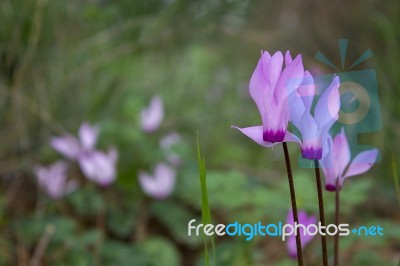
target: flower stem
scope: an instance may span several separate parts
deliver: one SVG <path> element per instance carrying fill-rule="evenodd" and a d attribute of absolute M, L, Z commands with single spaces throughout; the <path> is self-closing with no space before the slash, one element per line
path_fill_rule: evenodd
<path fill-rule="evenodd" d="M 290 191 L 291 201 L 293 216 L 295 224 L 299 224 L 298 217 L 296 199 L 294 185 L 291 167 L 289 154 L 286 142 L 282 142 L 284 153 L 287 171 L 288 180 L 289 184 Z M 297 228 L 296 235 L 296 242 L 297 254 L 298 264 L 299 266 L 303 266 L 303 260 L 302 253 L 301 240 L 300 235 L 299 228 Z"/>
<path fill-rule="evenodd" d="M 316 180 L 318 195 L 319 208 L 320 222 L 322 227 L 325 228 L 325 220 L 324 207 L 322 189 L 320 173 L 318 160 L 314 160 L 315 168 L 315 172 Z M 327 266 L 328 264 L 327 248 L 326 239 L 326 232 L 325 235 L 321 234 L 322 251 L 323 259 L 323 266 Z"/>
<path fill-rule="evenodd" d="M 335 223 L 338 228 L 339 223 L 340 209 L 339 191 L 340 193 L 339 183 L 337 179 L 336 183 L 335 200 Z M 334 266 L 338 266 L 339 254 L 339 235 L 338 232 L 335 236 L 334 241 Z"/>

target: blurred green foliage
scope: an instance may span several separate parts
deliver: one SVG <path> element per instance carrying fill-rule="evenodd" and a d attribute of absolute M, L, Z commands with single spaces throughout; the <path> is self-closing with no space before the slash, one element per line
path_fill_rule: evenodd
<path fill-rule="evenodd" d="M 49 225 L 54 228 L 39 265 L 204 265 L 203 238 L 187 236 L 187 223 L 192 219 L 201 220 L 201 192 L 196 163 L 195 132 L 199 131 L 201 146 L 207 160 L 207 188 L 213 223 L 248 222 L 262 221 L 277 222 L 285 219 L 289 206 L 289 197 L 280 148 L 263 149 L 231 129 L 230 125 L 249 126 L 259 123 L 258 113 L 247 91 L 247 85 L 261 49 L 272 51 L 290 49 L 295 53 L 302 53 L 307 67 L 319 67 L 324 74 L 331 72 L 313 58 L 319 49 L 330 58 L 340 60 L 337 47 L 337 38 L 349 38 L 349 61 L 354 61 L 367 47 L 373 51 L 375 57 L 360 65 L 360 69 L 370 67 L 377 71 L 384 130 L 360 137 L 360 142 L 379 147 L 382 153 L 382 160 L 369 174 L 351 179 L 344 186 L 342 196 L 342 220 L 354 225 L 379 224 L 386 229 L 384 237 L 366 238 L 347 237 L 341 240 L 342 265 L 392 265 L 398 253 L 400 234 L 398 227 L 400 219 L 389 155 L 399 153 L 399 83 L 400 55 L 399 46 L 400 6 L 397 1 L 333 1 L 181 0 L 121 1 L 99 0 L 67 1 L 31 0 L 1 0 L 0 5 L 0 188 L 0 265 L 26 265 L 34 257 Z M 117 183 L 107 189 L 85 183 L 76 191 L 59 201 L 51 201 L 37 187 L 31 168 L 37 164 L 46 164 L 60 158 L 48 145 L 50 136 L 76 131 L 84 120 L 101 126 L 100 147 L 115 146 L 119 152 Z M 216 239 L 216 265 L 296 265 L 287 257 L 284 242 L 271 238 L 256 238 L 249 242 L 240 237 Z M 184 137 L 175 150 L 183 159 L 173 195 L 164 201 L 156 201 L 144 195 L 137 181 L 138 170 L 151 170 L 156 163 L 165 159 L 166 155 L 159 147 L 160 137 L 174 130 Z M 151 135 L 142 132 L 138 121 L 139 113 L 156 93 L 164 98 L 166 117 L 159 131 Z M 299 208 L 315 214 L 317 209 L 312 170 L 294 168 L 295 182 Z M 305 250 L 307 265 L 320 265 L 319 241 L 315 239 Z M 324 193 L 328 221 L 333 221 L 334 194 Z M 293 162 L 298 154 L 293 145 L 291 152 Z M 70 176 L 79 177 L 78 171 L 71 171 Z"/>

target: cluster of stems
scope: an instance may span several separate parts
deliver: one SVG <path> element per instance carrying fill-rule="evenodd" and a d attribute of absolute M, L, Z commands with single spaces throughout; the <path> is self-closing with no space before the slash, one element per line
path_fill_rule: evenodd
<path fill-rule="evenodd" d="M 299 223 L 294 185 L 292 172 L 291 168 L 289 152 L 288 151 L 287 145 L 284 141 L 282 144 L 284 153 L 286 166 L 289 185 L 291 201 L 294 222 L 298 224 Z M 322 188 L 321 178 L 318 160 L 314 160 L 315 176 L 318 196 L 319 214 L 319 220 L 321 224 L 322 228 L 326 228 L 323 197 Z M 301 266 L 303 265 L 303 259 L 300 234 L 297 227 L 296 236 L 296 241 L 297 255 L 298 265 Z M 321 234 L 321 242 L 322 252 L 323 266 L 327 266 L 328 264 L 327 244 L 326 239 L 326 235 Z M 338 225 L 339 223 L 339 186 L 340 185 L 336 184 L 336 203 L 335 224 Z M 334 265 L 337 266 L 338 262 L 339 251 L 338 249 L 339 245 L 339 241 L 338 234 L 335 235 L 334 250 Z"/>

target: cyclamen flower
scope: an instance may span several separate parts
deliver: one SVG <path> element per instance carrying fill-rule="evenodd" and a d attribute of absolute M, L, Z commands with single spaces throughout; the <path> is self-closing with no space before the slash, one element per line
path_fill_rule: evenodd
<path fill-rule="evenodd" d="M 47 167 L 37 166 L 34 170 L 38 180 L 39 187 L 47 193 L 49 197 L 54 199 L 58 199 L 73 191 L 77 189 L 77 183 L 72 180 L 67 181 L 67 163 L 63 161 L 59 161 Z"/>
<path fill-rule="evenodd" d="M 298 216 L 299 224 L 303 224 L 306 228 L 310 225 L 316 225 L 317 223 L 317 219 L 315 215 L 310 215 L 309 217 L 305 211 L 299 211 Z M 297 258 L 297 254 L 296 237 L 294 233 L 287 238 L 287 251 L 290 257 L 294 259 Z M 304 231 L 304 229 L 300 225 L 299 230 L 299 231 L 301 242 L 302 249 L 312 240 L 315 235 L 311 235 Z M 290 209 L 287 216 L 286 223 L 287 224 L 291 224 L 292 226 L 296 226 L 294 224 L 293 213 L 291 209 Z"/>
<path fill-rule="evenodd" d="M 87 178 L 92 181 L 102 186 L 107 186 L 114 182 L 116 177 L 116 163 L 118 156 L 118 152 L 114 149 L 110 149 L 108 153 L 97 151 L 92 152 L 80 155 L 78 162 L 82 171 Z"/>
<path fill-rule="evenodd" d="M 142 129 L 147 133 L 151 133 L 158 129 L 164 117 L 164 110 L 163 105 L 162 98 L 158 96 L 154 96 L 151 101 L 148 107 L 143 110 L 142 111 L 140 115 L 140 119 Z"/>
<path fill-rule="evenodd" d="M 281 52 L 277 52 L 271 56 L 268 52 L 264 51 L 250 80 L 249 89 L 250 94 L 257 106 L 261 116 L 262 125 L 244 128 L 234 127 L 259 144 L 266 147 L 272 147 L 275 142 L 281 142 L 286 141 L 286 132 L 289 120 L 291 109 L 290 107 L 291 103 L 292 95 L 302 82 L 304 74 L 304 70 L 301 55 L 299 55 L 293 60 L 288 50 L 285 56 L 285 66 L 283 69 L 283 56 Z"/>
<path fill-rule="evenodd" d="M 79 139 L 67 134 L 61 137 L 53 137 L 50 143 L 52 147 L 67 158 L 72 160 L 76 160 L 86 178 L 102 186 L 106 186 L 112 183 L 116 177 L 116 163 L 118 155 L 117 150 L 112 149 L 107 153 L 102 152 L 95 149 L 96 144 L 99 131 L 97 127 L 92 126 L 87 123 L 83 123 L 79 130 Z"/>
<path fill-rule="evenodd" d="M 338 115 L 340 108 L 340 94 L 339 92 L 340 80 L 338 76 L 334 77 L 332 82 L 328 88 L 322 93 L 317 102 L 313 113 L 311 113 L 311 108 L 315 93 L 315 87 L 314 80 L 310 73 L 306 71 L 302 85 L 294 95 L 294 99 L 292 107 L 293 111 L 291 114 L 290 120 L 300 131 L 302 136 L 301 140 L 294 135 L 289 133 L 289 134 L 293 139 L 291 140 L 300 144 L 303 158 L 314 160 L 320 160 L 322 157 L 322 147 L 325 139 L 331 127 L 338 119 Z"/>
<path fill-rule="evenodd" d="M 177 143 L 181 142 L 181 137 L 178 133 L 174 132 L 167 135 L 160 140 L 160 147 L 167 152 L 167 161 L 171 164 L 175 166 L 179 166 L 181 163 L 181 159 L 179 155 L 172 149 L 174 145 L 179 144 Z"/>
<path fill-rule="evenodd" d="M 79 139 L 74 137 L 69 134 L 66 134 L 60 137 L 53 137 L 50 142 L 51 146 L 62 155 L 69 159 L 73 160 L 77 159 L 80 154 L 84 152 L 88 152 L 93 151 L 97 141 L 98 132 L 99 132 L 98 128 L 90 125 L 87 123 L 83 123 L 79 130 Z"/>
<path fill-rule="evenodd" d="M 153 176 L 145 172 L 139 172 L 139 181 L 142 188 L 145 193 L 150 196 L 160 200 L 164 199 L 170 195 L 174 189 L 176 177 L 176 173 L 174 169 L 167 165 L 160 162 L 155 168 Z"/>
<path fill-rule="evenodd" d="M 344 129 L 343 127 L 341 131 L 333 140 L 329 134 L 324 144 L 324 155 L 321 161 L 321 166 L 326 179 L 326 190 L 331 191 L 336 191 L 336 183 L 338 180 L 339 190 L 342 187 L 344 180 L 349 177 L 362 174 L 368 171 L 376 161 L 378 154 L 378 149 L 373 149 L 361 152 L 352 161 L 350 149 Z"/>

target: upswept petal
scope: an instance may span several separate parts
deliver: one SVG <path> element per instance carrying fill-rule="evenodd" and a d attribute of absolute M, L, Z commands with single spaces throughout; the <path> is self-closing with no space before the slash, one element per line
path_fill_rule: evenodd
<path fill-rule="evenodd" d="M 301 85 L 300 86 L 297 90 L 297 91 L 303 102 L 306 110 L 310 113 L 311 113 L 311 108 L 315 95 L 316 95 L 315 82 L 312 76 L 309 71 L 305 71 L 303 80 Z"/>
<path fill-rule="evenodd" d="M 151 101 L 148 107 L 142 111 L 140 115 L 141 117 L 141 126 L 144 131 L 150 133 L 155 131 L 160 125 L 164 117 L 164 109 L 163 105 L 162 98 L 158 96 L 154 96 Z"/>
<path fill-rule="evenodd" d="M 165 198 L 171 194 L 173 190 L 175 183 L 176 177 L 176 173 L 174 169 L 165 164 L 161 163 L 156 166 L 153 176 L 145 172 L 139 172 L 139 181 L 142 188 L 144 192 L 148 195 L 160 200 Z"/>
<path fill-rule="evenodd" d="M 96 144 L 99 131 L 99 129 L 98 128 L 87 123 L 84 123 L 80 126 L 79 131 L 79 137 L 81 142 L 82 148 L 86 150 L 93 150 Z"/>
<path fill-rule="evenodd" d="M 116 152 L 111 149 L 108 154 L 98 151 L 94 151 L 90 153 L 80 156 L 79 160 L 79 164 L 81 169 L 84 174 L 88 179 L 93 181 L 102 186 L 106 186 L 111 184 L 115 180 L 116 176 Z"/>
<path fill-rule="evenodd" d="M 59 161 L 47 167 L 39 166 L 35 167 L 34 171 L 37 177 L 40 188 L 46 192 L 48 196 L 54 199 L 58 199 L 62 197 L 66 194 L 72 192 L 69 185 L 72 181 L 67 182 L 67 163 L 63 161 Z"/>
<path fill-rule="evenodd" d="M 376 161 L 378 154 L 378 150 L 376 149 L 371 149 L 373 150 L 364 151 L 360 153 L 352 160 L 348 169 L 344 175 L 343 178 L 344 179 L 348 177 L 362 174 L 368 171 L 373 165 Z"/>
<path fill-rule="evenodd" d="M 270 88 L 274 90 L 281 74 L 283 65 L 283 57 L 282 53 L 278 50 L 271 58 L 268 65 L 266 76 L 267 77 Z"/>
<path fill-rule="evenodd" d="M 273 95 L 271 91 L 267 86 L 268 82 L 266 72 L 264 69 L 267 69 L 269 62 L 271 57 L 268 52 L 261 51 L 261 56 L 254 71 L 250 80 L 249 87 L 249 92 L 253 100 L 256 104 L 258 108 L 261 115 L 262 116 L 265 114 L 264 101 L 267 97 L 268 94 Z"/>
<path fill-rule="evenodd" d="M 339 175 L 335 162 L 332 155 L 333 141 L 332 137 L 328 134 L 323 145 L 323 155 L 322 160 L 320 160 L 321 167 L 324 173 L 325 179 L 325 188 L 329 191 L 334 191 L 336 187 L 336 181 Z"/>
<path fill-rule="evenodd" d="M 286 67 L 292 62 L 292 58 L 290 52 L 291 51 L 287 51 L 285 54 L 285 67 Z"/>
<path fill-rule="evenodd" d="M 318 133 L 318 126 L 316 121 L 315 120 L 311 115 L 311 114 L 306 111 L 301 119 L 301 128 L 303 144 L 313 143 L 318 141 L 319 138 Z"/>
<path fill-rule="evenodd" d="M 290 95 L 290 100 L 289 104 L 291 107 L 290 120 L 300 131 L 302 128 L 302 118 L 305 113 L 311 114 L 311 109 L 312 103 L 314 99 L 315 93 L 315 87 L 314 80 L 309 72 L 305 70 L 303 82 L 299 87 L 296 92 Z"/>
<path fill-rule="evenodd" d="M 163 163 L 161 163 L 156 166 L 154 173 L 156 178 L 159 182 L 160 188 L 162 188 L 164 192 L 164 194 L 169 195 L 172 191 L 174 187 L 175 184 L 176 172 L 173 168 Z"/>
<path fill-rule="evenodd" d="M 338 76 L 334 76 L 333 80 L 328 89 L 324 91 L 315 107 L 314 116 L 319 126 L 319 128 L 323 128 L 324 126 L 337 120 L 340 107 L 340 94 L 339 92 L 340 80 Z"/>
<path fill-rule="evenodd" d="M 304 103 L 301 96 L 296 92 L 297 93 L 293 93 L 290 97 L 292 98 L 291 101 L 291 105 L 290 120 L 294 126 L 296 126 L 298 130 L 301 130 L 301 120 L 306 109 L 304 105 Z"/>
<path fill-rule="evenodd" d="M 339 176 L 342 176 L 344 172 L 350 161 L 351 157 L 350 150 L 347 138 L 345 134 L 344 128 L 342 128 L 340 133 L 336 135 L 337 136 L 333 139 L 333 143 L 332 156 L 336 166 L 337 171 Z"/>
<path fill-rule="evenodd" d="M 50 145 L 58 152 L 69 159 L 76 159 L 80 152 L 80 144 L 78 140 L 74 137 L 68 134 L 66 134 L 60 137 L 52 137 L 50 141 Z"/>
<path fill-rule="evenodd" d="M 304 69 L 301 55 L 298 55 L 282 72 L 278 82 L 275 89 L 274 96 L 276 103 L 280 103 L 283 99 L 288 98 L 288 96 L 294 92 L 299 86 L 302 83 L 304 74 Z"/>
<path fill-rule="evenodd" d="M 139 181 L 140 184 L 144 192 L 149 195 L 153 195 L 157 193 L 158 190 L 157 185 L 154 179 L 149 173 L 142 171 L 140 171 L 138 175 Z"/>

